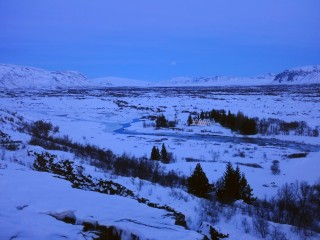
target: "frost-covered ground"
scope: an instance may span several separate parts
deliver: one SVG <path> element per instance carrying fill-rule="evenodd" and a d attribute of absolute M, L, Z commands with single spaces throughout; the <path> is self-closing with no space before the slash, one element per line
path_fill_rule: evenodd
<path fill-rule="evenodd" d="M 75 141 L 94 144 L 119 154 L 125 153 L 139 157 L 145 155 L 149 157 L 153 146 L 161 147 L 163 142 L 175 157 L 176 162 L 166 165 L 167 170 L 177 170 L 189 176 L 199 161 L 210 181 L 215 181 L 222 176 L 227 162 L 246 164 L 260 164 L 260 169 L 239 164 L 240 170 L 244 172 L 253 190 L 254 195 L 260 198 L 273 196 L 282 184 L 305 180 L 311 184 L 320 179 L 320 137 L 311 137 L 290 135 L 256 136 L 249 140 L 222 127 L 218 124 L 204 127 L 186 125 L 189 112 L 216 109 L 225 109 L 234 113 L 241 111 L 250 117 L 269 118 L 276 118 L 288 121 L 306 121 L 310 127 L 320 127 L 319 85 L 303 86 L 200 88 L 115 88 L 88 90 L 37 91 L 32 92 L 14 91 L 0 91 L 1 117 L 11 118 L 5 110 L 17 113 L 29 121 L 44 120 L 59 126 L 61 136 L 66 134 Z M 166 217 L 162 210 L 149 209 L 133 200 L 129 200 L 119 196 L 110 196 L 71 188 L 69 183 L 46 173 L 30 171 L 31 159 L 25 155 L 30 146 L 15 152 L 2 152 L 0 175 L 3 192 L 0 207 L 0 228 L 7 230 L 2 232 L 4 239 L 15 236 L 27 239 L 60 238 L 64 236 L 75 239 L 82 237 L 81 227 L 60 222 L 46 213 L 50 212 L 74 214 L 81 220 L 93 219 L 109 226 L 116 224 L 122 229 L 149 239 L 195 239 L 200 236 L 195 232 L 202 220 L 197 211 L 200 200 L 179 189 L 169 189 L 142 180 L 109 175 L 87 165 L 77 158 L 66 153 L 57 153 L 61 158 L 67 157 L 85 165 L 88 172 L 94 176 L 110 178 L 132 190 L 138 195 L 161 204 L 166 204 L 185 214 L 189 225 L 193 231 L 188 231 L 174 224 L 172 219 Z M 245 234 L 241 226 L 242 214 L 236 214 L 232 219 L 222 219 L 215 224 L 224 233 L 230 233 L 230 239 L 239 239 L 240 234 L 245 239 L 256 239 L 257 235 L 253 233 Z M 175 129 L 155 129 L 147 117 L 163 114 L 170 120 L 179 121 Z M 6 121 L 1 123 L 1 131 L 11 135 L 13 140 L 27 142 L 31 136 L 13 131 Z M 269 169 L 273 160 L 280 160 L 281 175 L 273 175 Z M 289 239 L 300 239 L 290 231 L 290 226 L 281 226 Z M 290 159 L 286 155 L 308 151 L 307 157 Z M 47 230 L 31 228 L 41 223 L 46 226 Z M 158 224 L 169 226 L 167 230 L 161 229 Z M 130 219 L 136 222 L 128 221 L 124 223 L 121 219 Z M 27 219 L 35 219 L 33 224 Z M 149 222 L 152 227 L 144 226 Z M 89 205 L 90 209 L 83 207 Z"/>
<path fill-rule="evenodd" d="M 82 222 L 98 223 L 105 226 L 113 226 L 123 231 L 123 236 L 133 234 L 140 237 L 140 239 L 201 239 L 201 235 L 193 231 L 187 230 L 180 226 L 176 226 L 173 219 L 166 211 L 152 208 L 125 197 L 117 196 L 113 196 L 71 188 L 70 183 L 61 179 L 55 179 L 51 174 L 32 171 L 25 167 L 10 163 L 1 163 L 0 176 L 1 197 L 0 202 L 0 222 L 1 224 L 0 239 L 58 239 L 62 238 L 71 239 L 85 239 L 93 235 L 82 231 Z M 67 217 L 76 218 L 75 225 L 63 223 L 52 216 L 61 217 Z"/>

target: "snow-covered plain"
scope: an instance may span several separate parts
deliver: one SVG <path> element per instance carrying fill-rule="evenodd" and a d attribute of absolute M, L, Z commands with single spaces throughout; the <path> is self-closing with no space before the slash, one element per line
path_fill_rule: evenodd
<path fill-rule="evenodd" d="M 222 176 L 227 162 L 245 164 L 249 163 L 259 164 L 262 168 L 254 168 L 243 165 L 238 165 L 246 176 L 255 196 L 261 198 L 273 196 L 284 183 L 291 183 L 297 180 L 312 183 L 319 181 L 320 137 L 297 136 L 293 135 L 254 136 L 249 140 L 216 124 L 209 126 L 187 126 L 188 112 L 215 109 L 224 109 L 236 113 L 238 110 L 251 117 L 268 118 L 276 118 L 288 121 L 306 121 L 310 127 L 320 127 L 319 85 L 307 86 L 291 86 L 172 88 L 105 88 L 101 89 L 37 90 L 32 91 L 16 90 L 0 91 L 1 117 L 1 130 L 11 136 L 13 140 L 22 141 L 26 147 L 14 152 L 2 150 L 0 175 L 2 191 L 0 209 L 0 238 L 33 239 L 58 239 L 64 236 L 71 239 L 79 239 L 92 236 L 88 233 L 83 233 L 80 225 L 72 225 L 61 222 L 48 215 L 49 212 L 74 214 L 80 220 L 90 220 L 112 226 L 137 235 L 142 239 L 201 239 L 201 235 L 196 232 L 204 219 L 199 212 L 201 200 L 180 189 L 171 189 L 137 179 L 115 176 L 100 171 L 68 153 L 61 152 L 55 153 L 62 158 L 70 158 L 84 166 L 91 175 L 110 179 L 123 185 L 140 196 L 163 205 L 168 205 L 185 214 L 190 231 L 175 225 L 173 220 L 167 217 L 164 210 L 150 209 L 134 200 L 118 196 L 110 196 L 71 188 L 70 184 L 47 173 L 41 173 L 30 170 L 33 158 L 27 156 L 27 149 L 35 149 L 27 144 L 31 136 L 12 130 L 16 117 L 6 111 L 15 112 L 28 121 L 45 120 L 59 126 L 61 137 L 66 134 L 75 141 L 93 144 L 105 149 L 111 149 L 114 153 L 149 157 L 153 146 L 161 147 L 163 142 L 174 155 L 176 162 L 165 165 L 166 170 L 176 170 L 189 176 L 199 161 L 210 181 L 215 181 Z M 231 219 L 222 217 L 215 225 L 221 232 L 230 234 L 229 239 L 258 239 L 256 232 L 244 233 L 241 224 L 243 217 L 239 212 Z M 163 114 L 170 120 L 176 120 L 178 123 L 175 129 L 155 129 L 148 117 Z M 273 160 L 280 160 L 281 175 L 273 175 L 269 169 Z M 288 159 L 286 155 L 305 151 L 309 154 L 304 158 Z M 290 226 L 281 226 L 289 239 L 301 238 L 290 231 Z"/>
<path fill-rule="evenodd" d="M 280 73 L 248 78 L 226 77 L 192 78 L 178 78 L 153 84 L 141 81 L 110 77 L 90 80 L 75 71 L 52 72 L 41 69 L 4 64 L 0 64 L 0 137 L 7 133 L 20 147 L 10 152 L 5 147 L 6 142 L 0 144 L 0 239 L 91 239 L 97 236 L 97 232 L 84 230 L 83 223 L 95 223 L 121 233 L 121 239 L 169 239 L 202 239 L 208 232 L 207 221 L 222 233 L 229 234 L 229 239 L 256 239 L 260 236 L 252 229 L 247 232 L 243 225 L 244 218 L 251 223 L 252 218 L 240 210 L 247 205 L 239 201 L 233 207 L 226 205 L 222 207 L 213 201 L 204 200 L 187 193 L 186 189 L 163 186 L 136 178 L 119 176 L 90 165 L 90 159 L 85 159 L 68 152 L 46 150 L 40 147 L 28 145 L 31 135 L 19 130 L 22 120 L 28 122 L 43 120 L 59 127 L 60 131 L 54 135 L 60 137 L 67 135 L 73 140 L 85 144 L 93 144 L 106 150 L 110 149 L 117 154 L 149 158 L 153 146 L 160 148 L 163 143 L 175 158 L 170 164 L 159 164 L 166 172 L 172 170 L 186 176 L 191 175 L 197 163 L 200 163 L 210 182 L 215 182 L 223 175 L 227 161 L 238 165 L 253 189 L 254 195 L 260 199 L 274 197 L 282 184 L 303 181 L 313 184 L 320 181 L 320 137 L 289 135 L 266 135 L 243 136 L 215 123 L 209 126 L 187 126 L 189 113 L 222 109 L 235 113 L 239 111 L 252 118 L 274 118 L 286 121 L 305 121 L 310 128 L 320 130 L 320 77 L 320 66 L 313 66 L 290 69 Z M 54 174 L 35 171 L 32 164 L 35 158 L 30 152 L 49 152 L 58 156 L 56 160 L 69 159 L 82 166 L 86 174 L 118 183 L 133 192 L 135 198 L 104 194 L 72 188 L 71 183 Z M 171 213 L 164 209 L 155 208 L 139 202 L 140 197 L 147 199 L 152 203 L 170 207 L 184 215 L 187 223 L 187 228 L 176 225 Z M 153 119 L 161 114 L 178 124 L 174 128 L 156 130 Z M 270 223 L 271 227 L 276 227 L 286 234 L 287 239 L 298 239 L 306 237 L 292 231 L 292 226 Z M 281 173 L 277 175 L 272 174 L 270 167 L 274 159 L 279 161 Z M 219 219 L 212 219 L 205 211 L 219 211 Z M 297 153 L 307 153 L 303 158 L 289 158 L 288 155 Z M 61 221 L 66 216 L 77 220 L 72 224 Z M 309 239 L 318 239 L 319 235 L 315 234 Z"/>

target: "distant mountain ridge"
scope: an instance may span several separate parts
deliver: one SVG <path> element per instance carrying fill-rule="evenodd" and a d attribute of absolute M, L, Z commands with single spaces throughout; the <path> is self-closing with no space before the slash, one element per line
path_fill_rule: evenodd
<path fill-rule="evenodd" d="M 312 66 L 308 66 L 290 69 L 286 70 L 281 73 L 277 74 L 274 79 L 274 82 L 281 83 L 285 84 L 286 83 L 305 84 L 320 83 L 320 65 L 316 65 Z"/>
<path fill-rule="evenodd" d="M 251 86 L 264 85 L 287 84 L 320 84 L 320 65 L 315 65 L 313 66 L 308 66 L 289 69 L 277 74 L 270 74 L 254 77 L 229 77 L 225 76 L 203 77 L 180 77 L 161 82 L 160 84 L 166 86 L 232 86 L 230 85 L 239 86 Z"/>
<path fill-rule="evenodd" d="M 3 89 L 50 89 L 73 88 L 108 87 L 146 87 L 195 86 L 252 86 L 265 85 L 288 84 L 320 84 L 320 65 L 300 67 L 289 69 L 277 74 L 270 74 L 254 77 L 231 77 L 225 76 L 203 77 L 179 77 L 164 81 L 156 82 L 154 83 L 138 80 L 114 77 L 108 77 L 93 79 L 89 79 L 80 73 L 75 71 L 49 71 L 42 69 L 31 67 L 20 66 L 7 64 L 0 64 L 0 87 Z"/>
<path fill-rule="evenodd" d="M 240 86 L 259 85 L 266 85 L 271 83 L 274 77 L 275 76 L 271 74 L 267 74 L 269 75 L 254 77 L 229 77 L 225 76 L 203 77 L 193 77 L 195 78 L 187 77 L 179 77 L 158 83 L 158 85 L 169 86 L 227 86 L 236 85 Z"/>
<path fill-rule="evenodd" d="M 7 89 L 31 89 L 42 89 L 40 88 L 53 89 L 71 87 L 83 87 L 88 85 L 88 80 L 85 76 L 78 72 L 74 71 L 49 71 L 37 68 L 21 66 L 5 64 L 0 64 L 0 87 Z"/>
<path fill-rule="evenodd" d="M 115 77 L 104 77 L 102 78 L 91 79 L 90 81 L 90 84 L 94 86 L 105 87 L 119 86 L 136 87 L 145 87 L 150 86 L 153 84 L 148 82 L 140 80 L 131 79 Z"/>

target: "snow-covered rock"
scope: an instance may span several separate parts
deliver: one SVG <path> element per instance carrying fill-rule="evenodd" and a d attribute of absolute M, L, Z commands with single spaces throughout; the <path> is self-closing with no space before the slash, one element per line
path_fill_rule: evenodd
<path fill-rule="evenodd" d="M 274 83 L 289 84 L 311 84 L 320 83 L 320 65 L 315 65 L 313 66 L 308 66 L 295 68 L 286 70 L 276 75 L 274 79 Z"/>

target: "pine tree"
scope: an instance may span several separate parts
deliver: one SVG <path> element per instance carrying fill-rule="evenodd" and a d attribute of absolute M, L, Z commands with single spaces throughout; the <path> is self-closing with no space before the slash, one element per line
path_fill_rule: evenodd
<path fill-rule="evenodd" d="M 168 164 L 170 160 L 168 154 L 168 153 L 164 144 L 163 142 L 161 152 L 161 160 L 162 162 L 167 164 L 167 162 Z"/>
<path fill-rule="evenodd" d="M 163 114 L 159 116 L 158 116 L 156 120 L 156 127 L 158 128 L 162 127 L 167 128 L 168 126 L 168 121 Z"/>
<path fill-rule="evenodd" d="M 161 158 L 159 150 L 155 145 L 152 149 L 150 159 L 153 160 L 160 160 Z"/>
<path fill-rule="evenodd" d="M 234 197 L 235 189 L 235 172 L 230 162 L 228 162 L 226 166 L 226 169 L 224 174 L 222 178 L 217 185 L 217 194 L 218 198 L 223 199 L 233 199 Z"/>
<path fill-rule="evenodd" d="M 272 172 L 272 174 L 277 175 L 279 175 L 281 171 L 280 172 L 279 162 L 278 160 L 274 160 L 273 159 L 272 164 L 270 168 Z"/>
<path fill-rule="evenodd" d="M 235 170 L 234 169 L 233 178 L 233 188 L 234 192 L 232 196 L 235 199 L 241 199 L 241 193 L 240 195 L 241 189 L 240 183 L 241 179 L 241 174 L 238 164 Z"/>
<path fill-rule="evenodd" d="M 193 122 L 193 120 L 191 114 L 190 114 L 187 121 L 188 126 L 190 126 Z"/>
<path fill-rule="evenodd" d="M 200 118 L 202 121 L 205 117 L 204 112 L 202 110 L 200 114 Z"/>
<path fill-rule="evenodd" d="M 246 179 L 244 174 L 242 172 L 241 178 L 239 183 L 240 189 L 240 195 L 239 199 L 245 200 L 243 201 L 247 203 L 249 204 L 251 203 L 256 199 L 253 197 L 252 190 Z"/>
<path fill-rule="evenodd" d="M 187 179 L 188 187 L 188 192 L 196 196 L 203 198 L 209 198 L 209 194 L 212 190 L 212 188 L 210 184 L 209 183 L 208 179 L 203 171 L 201 166 L 200 163 L 198 163 L 192 175 Z"/>
<path fill-rule="evenodd" d="M 226 170 L 222 178 L 218 180 L 217 185 L 217 197 L 222 200 L 229 201 L 231 201 L 241 199 L 248 203 L 250 203 L 254 200 L 251 187 L 250 186 L 247 182 L 247 181 L 244 174 L 242 172 L 242 175 L 239 168 L 237 165 L 236 169 L 233 168 L 231 163 L 229 162 L 226 166 Z"/>

